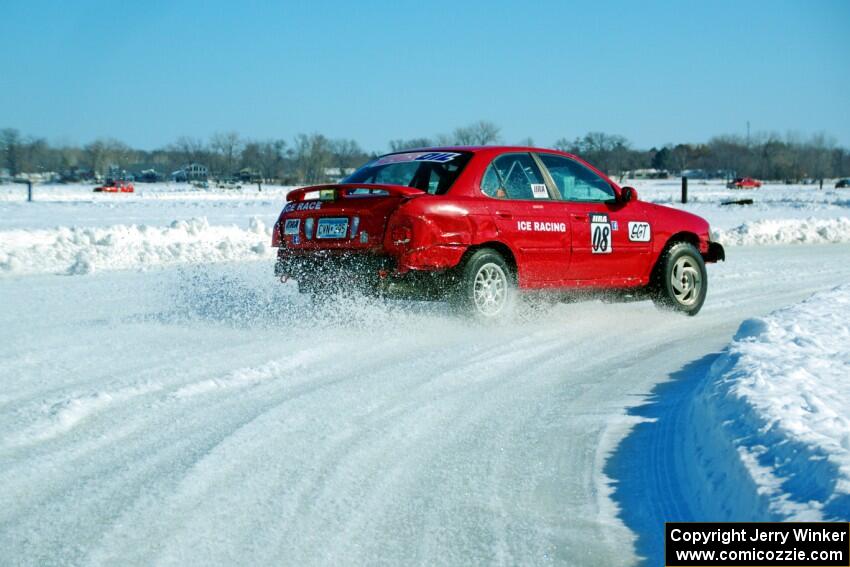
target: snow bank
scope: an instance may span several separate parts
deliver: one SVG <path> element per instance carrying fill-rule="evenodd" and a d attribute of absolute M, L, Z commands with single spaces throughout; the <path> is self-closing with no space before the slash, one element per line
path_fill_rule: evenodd
<path fill-rule="evenodd" d="M 85 227 L 63 227 L 46 230 L 12 230 L 0 232 L 0 275 L 43 273 L 85 274 L 101 269 L 107 270 L 141 268 L 180 263 L 206 263 L 272 257 L 273 249 L 269 246 L 271 231 L 260 219 L 252 218 L 248 230 L 233 226 L 211 226 L 205 218 L 194 218 L 189 220 L 174 221 L 167 228 L 144 225 L 117 225 L 99 228 Z"/>
<path fill-rule="evenodd" d="M 759 220 L 748 222 L 727 230 L 715 230 L 712 235 L 713 239 L 726 245 L 809 244 L 842 243 L 850 242 L 850 218 L 842 217 L 831 219 L 818 218 L 798 219 L 779 219 Z"/>
<path fill-rule="evenodd" d="M 734 517 L 753 513 L 753 506 L 761 509 L 761 518 L 806 520 L 847 519 L 850 508 L 850 284 L 816 295 L 797 305 L 780 310 L 763 319 L 752 319 L 744 322 L 726 354 L 713 365 L 705 386 L 695 400 L 691 424 L 696 437 L 695 448 L 705 475 L 706 499 L 716 499 Z M 752 487 L 750 501 L 740 495 L 729 498 L 732 493 L 745 491 Z"/>

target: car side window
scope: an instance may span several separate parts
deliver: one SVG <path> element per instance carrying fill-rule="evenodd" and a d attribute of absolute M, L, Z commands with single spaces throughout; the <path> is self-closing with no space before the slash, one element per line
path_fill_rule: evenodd
<path fill-rule="evenodd" d="M 577 161 L 557 155 L 540 153 L 538 156 L 548 171 L 559 190 L 563 200 L 581 202 L 606 202 L 616 199 L 615 192 L 611 185 L 593 171 Z"/>
<path fill-rule="evenodd" d="M 532 156 L 526 152 L 500 155 L 489 165 L 481 181 L 481 189 L 484 194 L 494 198 L 518 200 L 546 199 L 550 198 L 543 176 Z"/>

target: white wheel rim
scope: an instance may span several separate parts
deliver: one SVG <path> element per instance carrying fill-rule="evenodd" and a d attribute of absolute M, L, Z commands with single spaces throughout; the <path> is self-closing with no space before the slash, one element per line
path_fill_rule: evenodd
<path fill-rule="evenodd" d="M 480 267 L 474 278 L 473 297 L 476 308 L 482 315 L 489 317 L 497 316 L 503 309 L 507 301 L 508 293 L 508 280 L 504 270 L 498 265 L 494 263 L 487 263 Z"/>
<path fill-rule="evenodd" d="M 679 258 L 675 263 L 671 275 L 671 285 L 674 297 L 681 305 L 690 306 L 694 304 L 698 301 L 702 287 L 702 279 L 700 270 L 694 259 L 687 256 Z"/>

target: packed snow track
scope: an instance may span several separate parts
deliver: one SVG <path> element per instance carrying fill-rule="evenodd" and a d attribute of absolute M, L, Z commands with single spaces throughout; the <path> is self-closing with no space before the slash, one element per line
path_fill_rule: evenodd
<path fill-rule="evenodd" d="M 269 261 L 139 272 L 99 272 L 83 276 L 33 275 L 0 279 L 0 487 L 0 565 L 542 564 L 629 565 L 636 563 L 635 536 L 619 518 L 605 461 L 638 418 L 626 414 L 657 385 L 689 364 L 723 348 L 744 318 L 763 314 L 850 279 L 850 245 L 735 247 L 725 264 L 709 267 L 709 296 L 703 311 L 694 319 L 656 310 L 649 302 L 531 305 L 514 324 L 481 327 L 456 317 L 444 305 L 343 298 L 320 307 L 271 280 Z"/>

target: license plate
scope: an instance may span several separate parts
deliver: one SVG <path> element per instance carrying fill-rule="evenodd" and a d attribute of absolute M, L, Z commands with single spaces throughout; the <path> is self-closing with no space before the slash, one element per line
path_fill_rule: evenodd
<path fill-rule="evenodd" d="M 343 238 L 347 235 L 348 229 L 348 218 L 321 218 L 318 222 L 316 237 L 318 239 L 338 239 Z"/>
<path fill-rule="evenodd" d="M 295 235 L 299 233 L 300 219 L 286 219 L 284 227 L 284 235 Z"/>

